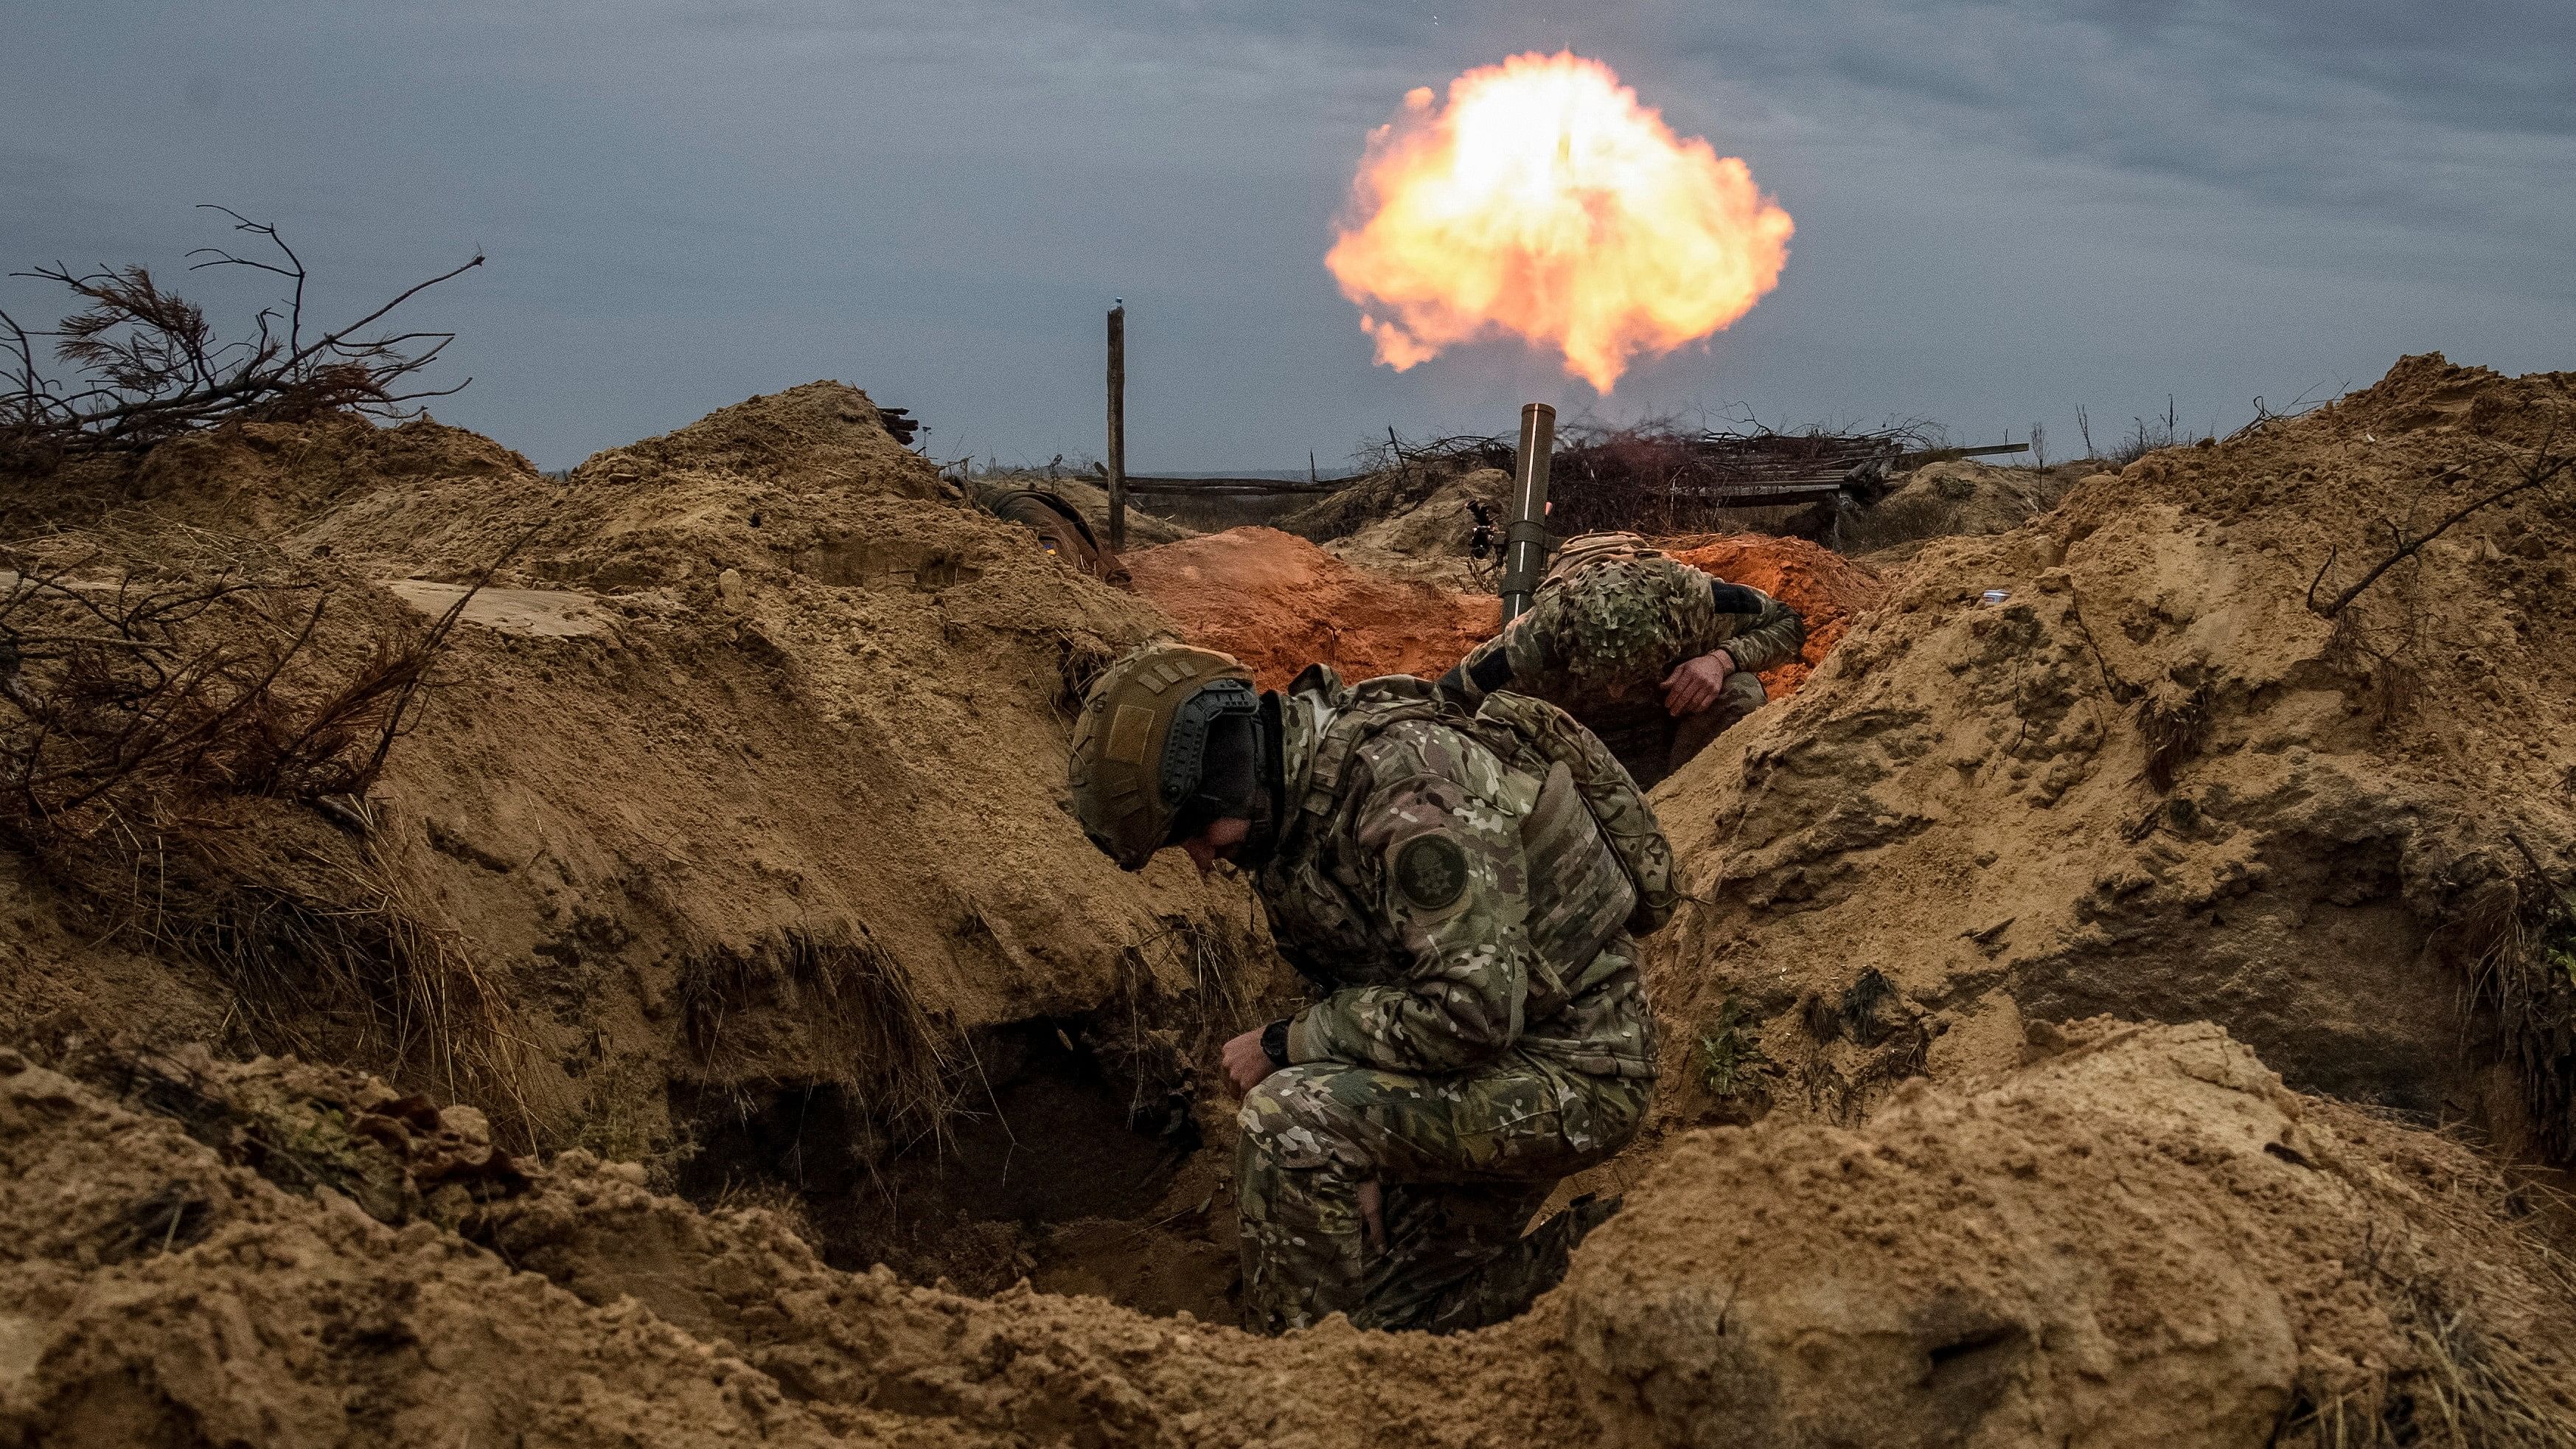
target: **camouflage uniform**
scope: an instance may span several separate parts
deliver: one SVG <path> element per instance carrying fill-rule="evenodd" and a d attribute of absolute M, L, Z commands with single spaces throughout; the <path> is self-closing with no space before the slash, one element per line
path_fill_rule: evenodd
<path fill-rule="evenodd" d="M 1421 681 L 1395 677 L 1348 687 L 1318 665 L 1281 699 L 1287 818 L 1257 881 L 1282 953 L 1331 994 L 1291 1020 L 1287 1066 L 1246 1096 L 1238 1170 L 1247 1327 L 1276 1332 L 1344 1311 L 1361 1327 L 1470 1327 L 1526 1302 L 1531 1258 L 1550 1245 L 1519 1233 L 1558 1179 L 1606 1160 L 1635 1134 L 1653 1089 L 1653 1030 L 1626 925 L 1636 891 L 1581 806 L 1564 806 L 1560 772 L 1536 779 L 1421 707 L 1438 696 Z M 1365 1240 L 1358 1191 L 1381 1184 L 1384 1242 Z"/>
<path fill-rule="evenodd" d="M 1449 677 L 1471 703 L 1487 690 L 1501 688 L 1542 698 L 1571 714 L 1610 747 L 1641 787 L 1651 787 L 1767 698 L 1757 673 L 1798 657 L 1805 626 L 1796 612 L 1760 591 L 1714 579 L 1645 545 L 1634 534 L 1592 534 L 1568 541 L 1537 591 L 1529 611 L 1469 655 Z M 1698 714 L 1677 719 L 1666 710 L 1660 685 L 1677 665 L 1722 647 L 1735 661 L 1717 700 Z"/>

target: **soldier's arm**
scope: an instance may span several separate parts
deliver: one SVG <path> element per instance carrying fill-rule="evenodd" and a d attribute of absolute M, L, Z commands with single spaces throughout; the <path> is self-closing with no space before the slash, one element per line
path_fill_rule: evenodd
<path fill-rule="evenodd" d="M 1712 616 L 1706 639 L 1691 657 L 1722 647 L 1727 650 L 1737 669 L 1759 672 L 1796 658 L 1804 642 L 1804 622 L 1795 610 L 1759 590 L 1712 579 Z"/>
<path fill-rule="evenodd" d="M 1415 1074 L 1450 1072 L 1472 1067 L 1503 1053 L 1519 1036 L 1533 955 L 1525 927 L 1525 870 L 1515 821 L 1443 777 L 1422 776 L 1379 789 L 1361 815 L 1353 863 L 1364 878 L 1363 901 L 1384 909 L 1411 958 L 1411 970 L 1402 982 L 1343 988 L 1292 1019 L 1287 1047 L 1290 1062 L 1338 1061 Z"/>
<path fill-rule="evenodd" d="M 1471 652 L 1445 675 L 1442 682 L 1472 711 L 1487 693 L 1503 689 L 1547 699 L 1565 699 L 1571 690 L 1564 649 L 1572 630 L 1564 616 L 1570 606 L 1565 591 L 1553 589 L 1540 592 L 1529 610 Z"/>
<path fill-rule="evenodd" d="M 1511 675 L 1506 634 L 1498 634 L 1473 649 L 1439 681 L 1467 710 L 1474 711 L 1486 694 L 1509 683 Z"/>

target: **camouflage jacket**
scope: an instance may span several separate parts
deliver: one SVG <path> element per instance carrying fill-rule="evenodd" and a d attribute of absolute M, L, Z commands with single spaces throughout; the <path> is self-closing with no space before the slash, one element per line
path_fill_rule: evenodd
<path fill-rule="evenodd" d="M 1330 994 L 1294 1017 L 1288 1037 L 1291 1062 L 1340 1061 L 1398 1072 L 1443 1073 L 1465 1070 L 1515 1049 L 1594 1075 L 1651 1077 L 1654 1070 L 1653 1029 L 1629 936 L 1616 926 L 1636 898 L 1626 876 L 1586 816 L 1575 836 L 1542 829 L 1552 785 L 1506 765 L 1484 745 L 1434 718 L 1371 720 L 1392 705 L 1419 705 L 1432 687 L 1400 676 L 1349 687 L 1319 665 L 1303 674 L 1282 699 L 1287 813 L 1276 850 L 1256 882 L 1282 953 Z"/>
<path fill-rule="evenodd" d="M 1677 665 L 1723 646 L 1740 670 L 1763 671 L 1796 657 L 1804 641 L 1804 622 L 1795 611 L 1756 589 L 1728 583 L 1641 546 L 1626 550 L 1591 549 L 1542 583 L 1528 612 L 1467 656 L 1456 672 L 1471 688 L 1469 699 L 1499 687 L 1544 699 L 1589 725 L 1627 711 L 1661 707 L 1660 684 Z"/>

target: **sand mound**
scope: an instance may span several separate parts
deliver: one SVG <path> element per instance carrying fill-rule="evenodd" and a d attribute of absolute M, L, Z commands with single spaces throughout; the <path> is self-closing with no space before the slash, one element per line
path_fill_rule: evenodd
<path fill-rule="evenodd" d="M 1570 1283 L 1525 1319 L 1456 1339 L 1358 1334 L 1338 1322 L 1279 1340 L 1018 1289 L 984 1301 L 827 1267 L 770 1212 L 697 1212 L 584 1153 L 459 1181 L 475 1125 L 338 1075 L 271 1063 L 214 1072 L 156 1063 L 124 1075 L 130 1105 L 10 1053 L 0 1067 L 0 1435 L 74 1449 L 135 1444 L 485 1442 L 690 1446 L 726 1443 L 1459 1445 L 1556 1442 L 2066 1445 L 2375 1441 L 2465 1407 L 2475 1430 L 2566 1427 L 2569 1354 L 2548 1257 L 2503 1217 L 2503 1186 L 2456 1144 L 2297 1099 L 2216 1029 L 2103 1027 L 2081 1031 L 2058 1057 L 1966 1098 L 1921 1092 L 1860 1133 L 1790 1125 L 1691 1134 L 1578 1258 Z M 372 1099 L 354 1152 L 279 1151 L 295 1130 Z M 342 1160 L 430 1194 L 350 1195 Z"/>
<path fill-rule="evenodd" d="M 1994 467 L 1963 459 L 1926 465 L 1900 477 L 1890 491 L 1863 510 L 1841 514 L 1836 523 L 1837 545 L 1848 552 L 1868 555 L 1879 567 L 1911 558 L 1936 537 L 2004 533 L 2053 508 L 2073 485 L 2095 468 L 2088 464 L 2060 465 L 2052 468 Z"/>
<path fill-rule="evenodd" d="M 1235 529 L 1126 555 L 1136 591 L 1170 617 L 1189 641 L 1233 654 L 1253 669 L 1263 689 L 1282 687 L 1309 663 L 1331 664 L 1351 679 L 1399 672 L 1436 677 L 1499 626 L 1499 600 L 1462 594 L 1427 583 L 1387 579 L 1360 572 L 1305 540 L 1278 530 L 1256 527 Z"/>
<path fill-rule="evenodd" d="M 1498 569 L 1502 522 L 1506 521 L 1511 476 L 1498 469 L 1477 469 L 1443 482 L 1432 492 L 1325 544 L 1328 552 L 1364 571 L 1435 583 L 1462 593 L 1491 594 Z M 1495 521 L 1492 552 L 1481 562 L 1470 557 L 1470 538 L 1475 526 L 1470 500 L 1486 507 Z"/>
<path fill-rule="evenodd" d="M 111 457 L 85 461 L 44 480 L 0 490 L 0 536 L 19 538 L 61 527 L 86 527 L 113 519 L 122 526 L 179 524 L 230 536 L 266 538 L 283 532 L 353 494 L 372 491 L 392 480 L 489 479 L 532 473 L 526 458 L 480 435 L 440 424 L 425 414 L 395 427 L 381 427 L 357 415 L 335 414 L 300 423 L 238 423 L 173 439 L 139 459 Z"/>
<path fill-rule="evenodd" d="M 2563 486 L 2484 513 L 2384 577 L 2338 623 L 2304 603 L 2321 566 L 2328 596 L 2384 553 L 2382 515 L 2430 520 L 2488 491 L 2576 408 L 2567 376 L 2512 378 L 2411 358 L 2369 391 L 2231 443 L 2167 451 L 2086 483 L 2057 512 L 2001 536 L 1938 541 L 1914 563 L 1892 602 L 1862 620 L 1786 709 L 1769 712 L 1666 784 L 1658 802 L 1700 902 L 1652 946 L 1659 1007 L 1715 1030 L 1727 1061 L 1764 1060 L 1738 1087 L 1839 1113 L 1911 1071 L 1974 1068 L 2019 1040 L 2018 1019 L 2094 1013 L 2222 1021 L 2300 1085 L 2425 1112 L 2471 1112 L 2512 1143 L 2563 1133 L 2563 980 L 2500 971 L 2539 892 L 2516 842 L 2557 863 L 2576 833 L 2565 762 L 2576 757 L 2576 665 L 2557 561 L 2576 538 L 2576 489 Z M 2521 1093 L 2487 1069 L 2508 1041 L 2524 1065 Z"/>
<path fill-rule="evenodd" d="M 373 608 L 429 619 L 515 542 L 519 548 L 461 625 L 425 717 L 398 746 L 370 805 L 363 878 L 313 887 L 324 913 L 399 897 L 407 923 L 504 1009 L 488 1029 L 510 1070 L 472 1095 L 526 1145 L 587 1147 L 651 1164 L 657 1181 L 703 1196 L 802 1184 L 835 1251 L 898 1257 L 891 1233 L 991 1224 L 989 1261 L 958 1275 L 1007 1282 L 1023 1222 L 1115 1211 L 1150 1218 L 1200 1133 L 1194 1107 L 1199 1037 L 1248 1013 L 1271 972 L 1236 897 L 1172 863 L 1124 875 L 1087 843 L 1060 798 L 1071 711 L 1090 670 L 1166 623 L 1148 607 L 1054 562 L 1015 526 L 938 496 L 930 466 L 886 437 L 862 393 L 817 383 L 594 458 L 563 483 L 480 449 L 449 447 L 474 465 L 376 469 L 394 434 L 332 424 L 275 449 L 309 477 L 340 480 L 271 544 L 285 559 Z M 230 1053 L 285 1046 L 224 1005 L 225 975 L 179 950 L 161 990 L 217 994 L 134 1032 L 143 1046 L 214 1019 Z M 15 1008 L 51 1012 L 64 1030 L 128 1028 L 119 999 L 87 999 L 62 971 L 22 971 L 1 982 Z M 1085 1180 L 1037 1168 L 1051 1154 L 1117 1163 L 1128 1199 L 1045 1202 L 995 1184 Z M 285 826 L 352 849 L 330 822 L 297 807 Z M 393 1072 L 383 1045 L 351 1060 Z M 99 965 L 100 986 L 146 974 Z"/>
<path fill-rule="evenodd" d="M 2533 1444 L 2576 1432 L 2576 1340 L 2555 1301 L 2570 1283 L 2552 1256 L 2505 1225 L 2506 1194 L 2461 1148 L 2298 1098 L 2217 1027 L 2143 1028 L 2098 1023 L 2053 1043 L 2066 1053 L 1966 1099 L 1914 1091 L 1855 1133 L 1815 1125 L 1694 1135 L 1668 1157 L 1579 1256 L 1568 1286 L 1568 1338 L 1613 1442 L 1688 1445 L 2136 1445 L 2402 1442 L 2409 1427 L 2462 1443 L 2499 1431 Z"/>
<path fill-rule="evenodd" d="M 587 474 L 612 482 L 638 480 L 654 474 L 673 484 L 701 475 L 773 484 L 792 489 L 827 488 L 924 500 L 937 495 L 934 470 L 894 439 L 867 395 L 842 383 L 818 381 L 722 409 L 676 432 L 595 454 L 576 470 L 575 482 Z"/>

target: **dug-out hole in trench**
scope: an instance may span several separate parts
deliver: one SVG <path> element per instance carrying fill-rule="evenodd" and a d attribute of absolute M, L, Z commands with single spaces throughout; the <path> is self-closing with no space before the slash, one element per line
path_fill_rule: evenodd
<path fill-rule="evenodd" d="M 872 1116 L 857 1091 L 840 1083 L 780 1083 L 761 1089 L 672 1086 L 673 1120 L 686 1123 L 696 1148 L 678 1168 L 678 1191 L 701 1207 L 762 1206 L 788 1214 L 832 1266 L 857 1272 L 881 1262 L 909 1281 L 989 1295 L 1025 1277 L 1042 1291 L 1103 1297 L 1146 1312 L 1234 1323 L 1239 1285 L 1230 1201 L 1221 1191 L 1221 1154 L 1203 1145 L 1186 1063 L 1140 1060 L 1131 1043 L 1114 1043 L 1083 1019 L 1030 1020 L 977 1033 L 957 1103 L 937 1130 L 898 1135 Z"/>

